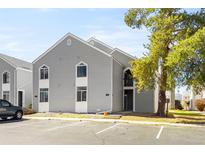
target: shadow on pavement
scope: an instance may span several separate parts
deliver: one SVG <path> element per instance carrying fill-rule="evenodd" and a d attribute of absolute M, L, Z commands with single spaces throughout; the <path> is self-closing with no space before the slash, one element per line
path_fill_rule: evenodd
<path fill-rule="evenodd" d="M 0 118 L 0 124 L 11 123 L 16 123 L 26 121 L 30 119 L 25 119 L 17 120 L 13 119 L 1 120 Z"/>

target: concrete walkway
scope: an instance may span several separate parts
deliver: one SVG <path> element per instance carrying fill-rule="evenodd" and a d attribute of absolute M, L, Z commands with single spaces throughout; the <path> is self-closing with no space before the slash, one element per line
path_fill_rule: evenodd
<path fill-rule="evenodd" d="M 103 122 L 107 122 L 126 123 L 136 124 L 151 125 L 167 125 L 174 126 L 191 127 L 205 127 L 205 125 L 199 124 L 189 124 L 177 123 L 161 122 L 142 121 L 123 120 L 117 119 L 101 119 L 85 118 L 68 118 L 52 117 L 34 117 L 26 116 L 26 115 L 22 118 L 26 119 L 30 119 L 43 120 L 57 120 L 74 121 L 86 121 Z"/>

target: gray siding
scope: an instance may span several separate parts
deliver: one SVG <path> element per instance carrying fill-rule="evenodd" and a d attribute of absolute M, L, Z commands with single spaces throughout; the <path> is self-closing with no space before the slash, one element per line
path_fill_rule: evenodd
<path fill-rule="evenodd" d="M 111 53 L 113 50 L 110 48 L 109 48 L 101 43 L 96 42 L 98 41 L 92 40 L 90 41 L 89 42 L 89 43 L 97 48 L 98 48 L 106 52 L 107 53 Z M 95 44 L 90 43 L 92 42 Z"/>
<path fill-rule="evenodd" d="M 2 80 L 3 76 L 3 72 L 8 71 L 10 74 L 10 102 L 14 104 L 15 106 L 16 104 L 15 95 L 16 89 L 15 85 L 16 81 L 16 73 L 15 68 L 0 58 L 0 67 L 1 65 L 0 70 L 0 98 L 2 98 L 2 86 L 3 78 Z"/>
<path fill-rule="evenodd" d="M 39 96 L 38 92 L 39 82 L 39 67 L 45 64 L 49 67 L 49 111 L 54 111 L 71 112 L 75 112 L 75 87 L 76 69 L 76 65 L 81 61 L 87 63 L 88 67 L 88 112 L 96 112 L 100 110 L 103 111 L 110 110 L 111 106 L 111 57 L 109 57 L 89 46 L 70 36 L 69 36 L 65 39 L 57 46 L 40 59 L 33 64 L 33 105 L 36 112 L 38 108 L 38 100 Z M 67 39 L 69 38 L 72 42 L 72 46 L 67 46 Z M 108 92 L 109 96 L 105 96 Z"/>
<path fill-rule="evenodd" d="M 155 102 L 154 98 L 155 98 L 154 94 L 155 94 L 153 90 L 148 91 L 139 93 L 137 93 L 135 95 L 135 110 L 136 112 L 147 113 L 153 113 L 155 112 L 155 108 L 156 108 L 154 101 Z"/>
<path fill-rule="evenodd" d="M 17 69 L 17 94 L 18 94 L 18 90 L 23 90 L 24 93 L 25 101 L 24 107 L 28 107 L 31 103 L 32 105 L 32 73 L 31 71 L 27 71 L 19 69 Z M 18 95 L 17 97 L 18 100 Z"/>
<path fill-rule="evenodd" d="M 122 111 L 123 107 L 123 83 L 122 85 L 123 81 L 123 67 L 115 61 L 113 59 L 113 106 L 112 110 L 113 112 Z"/>

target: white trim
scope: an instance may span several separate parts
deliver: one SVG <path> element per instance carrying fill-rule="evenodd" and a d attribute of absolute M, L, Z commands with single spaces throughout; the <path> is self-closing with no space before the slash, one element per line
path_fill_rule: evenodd
<path fill-rule="evenodd" d="M 49 85 L 50 71 L 50 70 L 49 66 L 45 64 L 42 64 L 38 69 L 39 72 L 38 77 L 38 83 L 39 81 L 38 88 L 38 112 L 42 111 L 41 110 L 40 107 L 42 103 L 46 103 L 44 104 L 47 105 L 46 113 L 47 112 L 49 112 L 49 90 L 50 92 Z M 47 88 L 48 90 L 48 102 L 40 102 L 40 89 L 42 89 L 43 88 Z M 41 76 L 40 71 L 43 66 L 46 66 L 48 69 L 48 79 L 40 79 L 40 74 Z M 40 81 L 44 81 L 48 82 L 48 86 L 46 87 L 44 87 L 40 86 Z"/>
<path fill-rule="evenodd" d="M 9 100 L 6 100 L 10 102 L 11 98 L 11 96 L 10 98 L 11 94 L 10 90 L 5 90 L 3 91 L 2 89 L 2 99 L 4 99 L 3 96 L 3 92 L 9 92 Z"/>
<path fill-rule="evenodd" d="M 48 66 L 45 64 L 44 64 L 40 66 L 39 69 L 39 80 L 49 80 L 49 66 Z M 47 66 L 48 72 L 48 79 L 41 79 L 41 68 L 45 66 L 46 68 Z"/>
<path fill-rule="evenodd" d="M 4 71 L 3 71 L 1 75 L 2 75 L 2 81 L 1 86 L 2 84 L 1 92 L 2 90 L 1 94 L 3 100 L 3 93 L 4 91 L 8 91 L 9 93 L 9 100 L 7 101 L 11 101 L 11 75 L 10 71 L 6 70 Z M 7 72 L 9 75 L 9 83 L 3 83 L 3 74 Z M 9 86 L 8 89 L 4 89 L 4 87 L 3 89 L 4 85 L 8 85 Z M 14 101 L 13 103 L 15 103 Z M 14 92 L 15 92 L 15 91 L 14 90 Z"/>
<path fill-rule="evenodd" d="M 111 95 L 110 93 L 111 99 L 111 113 L 113 110 L 113 59 L 111 59 Z"/>
<path fill-rule="evenodd" d="M 33 63 L 35 63 L 43 57 L 52 50 L 58 45 L 66 38 L 69 36 L 81 42 L 82 43 L 83 43 L 89 46 L 90 47 L 91 47 L 96 50 L 110 57 L 111 57 L 111 55 L 105 52 L 104 51 L 97 48 L 93 46 L 87 42 L 80 38 L 70 33 L 68 33 L 65 35 L 55 43 L 53 44 L 55 45 L 53 45 L 43 53 L 31 63 L 35 64 Z"/>
<path fill-rule="evenodd" d="M 32 70 L 27 69 L 20 67 L 15 68 L 18 70 L 29 71 L 27 72 L 32 72 Z"/>
<path fill-rule="evenodd" d="M 13 103 L 16 105 L 18 102 L 16 102 L 16 96 L 15 98 L 16 94 L 17 96 L 16 91 L 17 83 L 16 85 L 17 79 L 17 69 L 14 70 L 14 99 L 13 97 L 14 101 Z"/>
<path fill-rule="evenodd" d="M 88 64 L 83 61 L 81 61 L 75 65 L 75 112 L 77 112 L 78 109 L 77 108 L 80 103 L 85 103 L 86 103 L 86 110 L 87 111 L 83 111 L 83 113 L 87 113 L 88 111 L 88 101 L 89 103 L 88 98 L 88 90 L 89 92 L 88 87 L 88 75 L 89 77 L 88 68 Z M 83 63 L 86 67 L 86 77 L 81 77 L 84 78 L 86 81 L 87 79 L 86 84 L 87 85 L 78 85 L 76 84 L 77 82 L 77 77 L 78 79 L 77 74 L 77 67 L 81 65 L 78 64 L 80 64 Z M 78 102 L 77 99 L 77 87 L 81 87 L 79 86 L 86 87 L 87 87 L 86 96 L 86 101 Z M 81 78 L 80 76 L 79 78 Z M 82 104 L 84 105 L 85 105 L 85 104 Z"/>
<path fill-rule="evenodd" d="M 103 42 L 93 37 L 92 37 L 88 39 L 87 42 L 94 41 L 100 44 L 101 44 L 106 47 L 112 50 L 114 49 L 114 48 Z"/>
<path fill-rule="evenodd" d="M 110 53 L 111 55 L 116 51 L 117 51 L 131 58 L 131 59 L 135 59 L 137 58 L 133 56 L 117 48 L 114 48 L 112 52 Z"/>
<path fill-rule="evenodd" d="M 123 66 L 120 62 L 113 57 L 112 58 L 113 60 L 117 62 L 120 66 Z"/>
<path fill-rule="evenodd" d="M 124 73 L 128 70 L 132 70 L 130 69 L 132 68 L 128 67 L 124 69 L 123 72 L 123 111 L 124 109 L 124 105 L 125 107 L 124 102 L 125 104 L 124 99 L 124 91 L 127 90 L 133 90 L 133 112 L 137 111 L 135 109 L 135 93 L 136 91 L 135 86 L 135 82 L 133 79 L 133 86 L 128 87 L 124 87 Z"/>
<path fill-rule="evenodd" d="M 49 88 L 40 88 L 39 86 L 38 91 L 38 96 L 39 94 L 38 99 L 38 103 L 49 103 Z M 48 89 L 48 102 L 40 102 L 40 89 Z"/>
<path fill-rule="evenodd" d="M 16 68 L 17 66 L 6 59 L 2 57 L 1 56 L 0 54 L 0 59 L 1 59 L 12 66 L 12 67 Z"/>
<path fill-rule="evenodd" d="M 4 73 L 8 73 L 9 75 L 9 83 L 10 85 L 11 81 L 10 73 L 11 75 L 10 71 L 5 70 L 5 71 L 2 72 L 2 85 L 5 84 L 9 84 L 7 83 L 3 83 L 3 77 Z"/>
<path fill-rule="evenodd" d="M 18 101 L 19 97 L 19 91 L 20 91 L 24 92 L 21 94 L 23 94 L 22 98 L 23 96 L 22 100 L 23 98 L 22 103 L 22 107 L 25 107 L 25 90 L 23 89 L 18 89 L 17 92 L 17 106 L 19 106 L 19 99 Z"/>

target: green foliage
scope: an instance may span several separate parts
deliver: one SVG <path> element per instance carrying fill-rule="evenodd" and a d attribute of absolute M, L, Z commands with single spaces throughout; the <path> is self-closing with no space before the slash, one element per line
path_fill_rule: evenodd
<path fill-rule="evenodd" d="M 199 89 L 199 87 L 205 87 L 205 50 L 204 46 L 205 42 L 205 29 L 203 28 L 205 25 L 205 14 L 204 9 L 197 9 L 191 12 L 188 12 L 184 9 L 180 9 L 169 8 L 165 9 L 129 9 L 125 16 L 124 20 L 129 27 L 134 28 L 140 28 L 144 27 L 149 30 L 150 34 L 149 39 L 150 41 L 147 47 L 149 49 L 149 53 L 143 57 L 135 60 L 131 63 L 132 73 L 136 82 L 138 91 L 152 89 L 156 86 L 155 81 L 158 81 L 161 90 L 165 91 L 170 89 L 178 85 L 187 85 L 195 87 L 195 89 Z"/>

